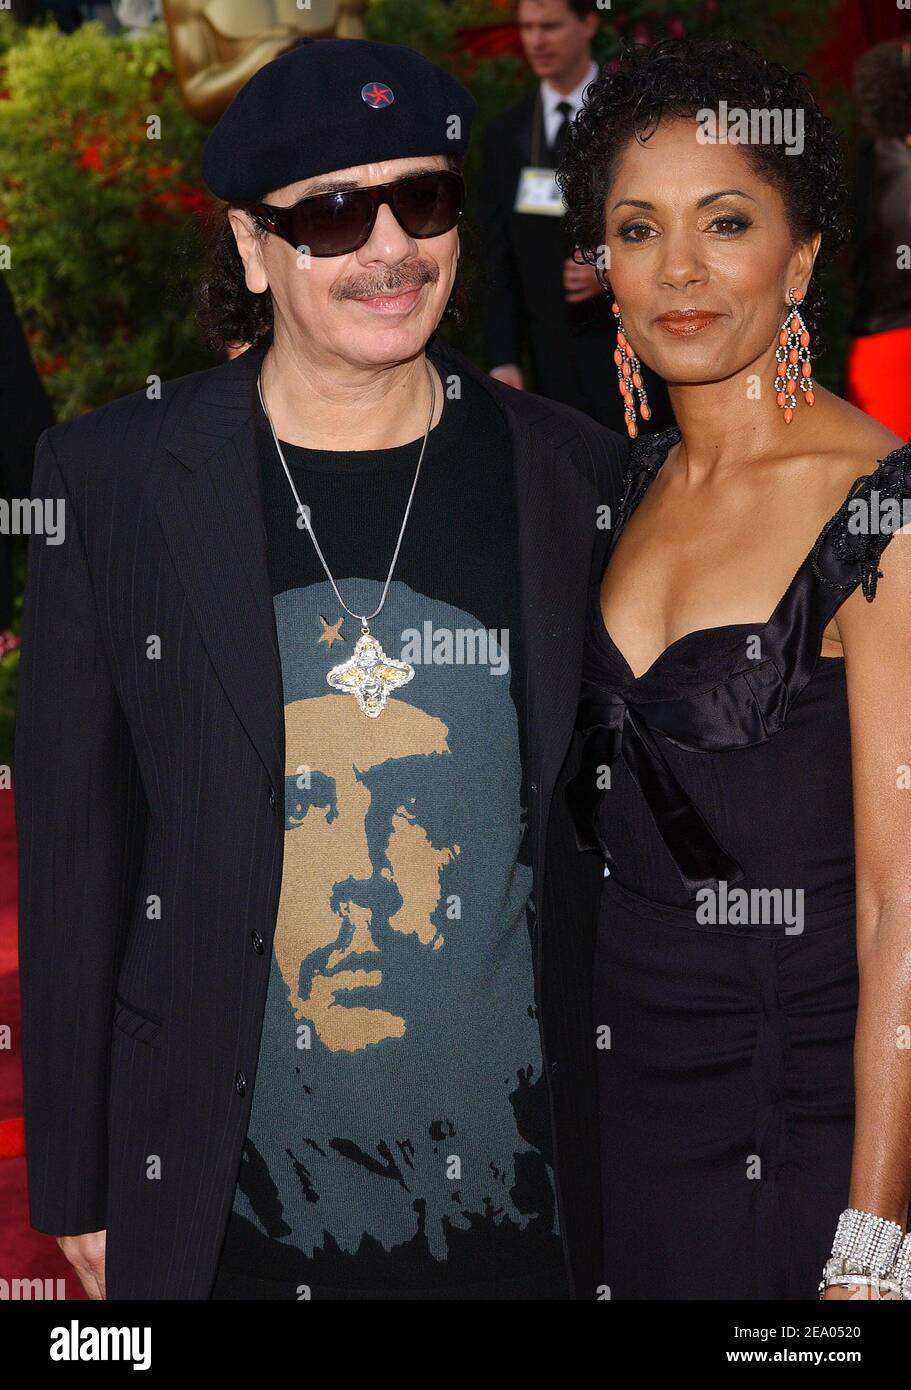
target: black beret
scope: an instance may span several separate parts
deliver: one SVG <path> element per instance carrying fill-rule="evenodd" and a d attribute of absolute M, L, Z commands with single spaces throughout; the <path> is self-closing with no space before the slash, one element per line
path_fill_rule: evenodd
<path fill-rule="evenodd" d="M 236 95 L 207 138 L 202 155 L 202 178 L 215 196 L 228 202 L 247 202 L 295 182 L 364 163 L 437 154 L 463 155 L 467 149 L 476 102 L 468 90 L 453 76 L 421 54 L 406 47 L 358 39 L 307 39 L 260 69 Z"/>

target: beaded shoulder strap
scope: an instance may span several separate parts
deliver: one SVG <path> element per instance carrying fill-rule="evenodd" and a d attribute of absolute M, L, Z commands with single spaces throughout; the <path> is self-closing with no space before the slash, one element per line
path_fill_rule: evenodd
<path fill-rule="evenodd" d="M 615 533 L 628 520 L 665 461 L 670 448 L 680 440 L 681 434 L 676 426 L 657 433 L 640 435 L 632 442 L 628 452 L 621 500 L 616 521 Z"/>
<path fill-rule="evenodd" d="M 872 472 L 855 480 L 842 507 L 825 525 L 812 551 L 811 562 L 814 575 L 829 590 L 845 595 L 860 583 L 865 598 L 872 603 L 882 574 L 878 567 L 881 556 L 893 534 L 911 519 L 911 443 L 906 443 L 888 454 Z"/>

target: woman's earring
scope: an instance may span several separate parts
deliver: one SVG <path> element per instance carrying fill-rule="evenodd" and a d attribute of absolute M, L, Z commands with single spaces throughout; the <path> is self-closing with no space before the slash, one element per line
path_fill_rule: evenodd
<path fill-rule="evenodd" d="M 641 364 L 625 334 L 620 309 L 615 300 L 610 307 L 617 320 L 617 347 L 614 353 L 614 361 L 618 370 L 618 384 L 620 393 L 624 401 L 624 414 L 627 431 L 630 438 L 635 439 L 638 433 L 635 398 L 634 392 L 639 396 L 639 409 L 643 420 L 650 420 L 651 414 L 643 381 Z"/>
<path fill-rule="evenodd" d="M 798 384 L 808 406 L 812 406 L 815 401 L 812 376 L 812 365 L 809 351 L 810 335 L 802 315 L 797 307 L 804 299 L 803 291 L 790 287 L 788 294 L 791 308 L 779 331 L 779 344 L 776 350 L 776 359 L 779 364 L 775 381 L 776 401 L 783 412 L 785 424 L 790 424 L 797 405 Z"/>

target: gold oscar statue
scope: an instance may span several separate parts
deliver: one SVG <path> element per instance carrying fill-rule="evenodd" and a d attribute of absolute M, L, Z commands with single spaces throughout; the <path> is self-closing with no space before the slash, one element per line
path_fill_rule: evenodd
<path fill-rule="evenodd" d="M 363 37 L 361 18 L 367 0 L 163 0 L 164 19 L 168 29 L 178 88 L 185 106 L 202 122 L 213 125 L 237 92 L 260 68 L 305 37 Z"/>

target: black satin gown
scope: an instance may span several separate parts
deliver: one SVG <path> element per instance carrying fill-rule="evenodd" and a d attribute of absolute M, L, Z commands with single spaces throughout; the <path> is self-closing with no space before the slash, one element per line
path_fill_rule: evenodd
<path fill-rule="evenodd" d="M 586 735 L 581 770 L 567 790 L 580 846 L 601 851 L 608 866 L 598 930 L 593 1005 L 600 1073 L 605 1282 L 613 1299 L 815 1299 L 839 1214 L 848 1204 L 854 1111 L 852 1051 L 858 994 L 849 719 L 843 658 L 820 657 L 822 630 L 858 584 L 873 602 L 880 574 L 876 564 L 891 534 L 853 534 L 851 498 L 911 498 L 911 445 L 904 445 L 854 485 L 843 507 L 826 525 L 768 621 L 693 631 L 668 647 L 638 679 L 603 626 L 598 584 L 591 588 L 579 726 Z M 636 441 L 612 547 L 680 433 L 674 429 Z M 738 890 L 782 890 L 779 895 L 750 893 L 745 922 L 734 901 Z M 712 921 L 706 888 L 719 906 Z"/>

